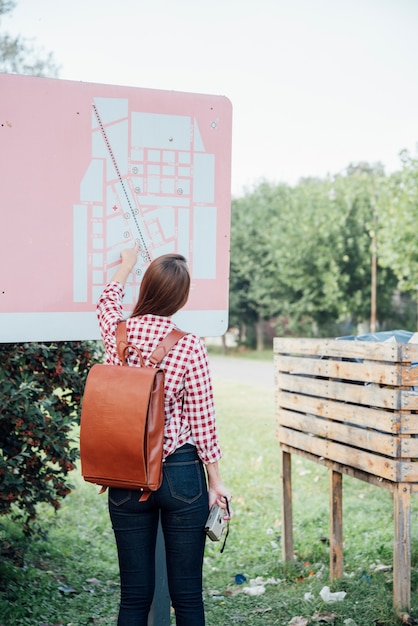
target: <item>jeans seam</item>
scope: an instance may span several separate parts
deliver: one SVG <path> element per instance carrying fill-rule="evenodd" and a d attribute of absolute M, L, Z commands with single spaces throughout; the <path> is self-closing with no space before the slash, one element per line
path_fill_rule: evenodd
<path fill-rule="evenodd" d="M 127 491 L 126 496 L 125 496 L 120 500 L 117 501 L 111 497 L 111 488 L 110 487 L 109 492 L 109 500 L 113 505 L 117 507 L 122 505 L 129 501 L 131 498 L 131 490 Z"/>

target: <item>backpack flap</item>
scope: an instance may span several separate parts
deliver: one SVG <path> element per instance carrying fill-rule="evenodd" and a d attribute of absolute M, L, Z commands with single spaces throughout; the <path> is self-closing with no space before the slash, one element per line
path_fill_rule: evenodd
<path fill-rule="evenodd" d="M 155 367 L 145 366 L 141 352 L 137 346 L 128 343 L 126 332 L 126 322 L 121 321 L 116 328 L 116 345 L 121 365 L 95 364 L 88 374 L 84 392 L 81 415 L 80 440 L 81 471 L 85 480 L 105 487 L 116 487 L 139 490 L 144 490 L 143 499 L 152 491 L 158 489 L 162 481 L 162 464 L 164 433 L 164 371 L 156 366 L 180 338 L 186 334 L 176 328 L 168 334 L 150 357 L 150 361 Z M 128 354 L 130 349 L 136 350 L 140 358 L 141 367 L 129 367 L 127 361 Z"/>
<path fill-rule="evenodd" d="M 100 485 L 126 488 L 154 490 L 160 486 L 162 475 L 161 464 L 164 433 L 164 373 L 161 369 L 149 367 L 132 367 L 103 364 L 97 364 L 92 367 L 86 381 L 81 414 L 80 443 L 81 469 L 84 480 Z"/>

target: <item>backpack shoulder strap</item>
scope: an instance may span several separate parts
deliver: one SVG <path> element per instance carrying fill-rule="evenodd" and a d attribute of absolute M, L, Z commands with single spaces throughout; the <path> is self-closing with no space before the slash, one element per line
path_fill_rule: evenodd
<path fill-rule="evenodd" d="M 163 340 L 157 347 L 151 355 L 149 360 L 152 365 L 156 365 L 165 357 L 174 345 L 184 336 L 189 333 L 184 332 L 179 329 L 173 329 Z M 116 343 L 118 356 L 122 363 L 126 365 L 126 348 L 129 346 L 127 338 L 126 321 L 122 321 L 117 324 L 116 331 Z"/>
<path fill-rule="evenodd" d="M 157 347 L 151 355 L 149 361 L 154 365 L 158 364 L 168 353 L 175 344 L 184 336 L 189 333 L 184 332 L 179 329 L 173 329 L 163 340 Z"/>
<path fill-rule="evenodd" d="M 126 363 L 125 351 L 128 345 L 126 325 L 126 321 L 121 321 L 117 324 L 116 331 L 116 344 L 118 356 L 122 363 Z"/>

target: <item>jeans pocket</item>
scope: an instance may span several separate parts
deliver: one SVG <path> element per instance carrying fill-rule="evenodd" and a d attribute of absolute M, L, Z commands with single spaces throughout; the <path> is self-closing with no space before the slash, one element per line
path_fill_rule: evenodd
<path fill-rule="evenodd" d="M 131 498 L 131 490 L 117 488 L 111 487 L 109 490 L 109 500 L 113 505 L 117 507 L 128 502 Z"/>
<path fill-rule="evenodd" d="M 201 496 L 203 491 L 202 484 L 202 469 L 200 460 L 180 463 L 164 463 L 164 471 L 172 498 L 174 498 L 189 504 L 195 501 Z"/>

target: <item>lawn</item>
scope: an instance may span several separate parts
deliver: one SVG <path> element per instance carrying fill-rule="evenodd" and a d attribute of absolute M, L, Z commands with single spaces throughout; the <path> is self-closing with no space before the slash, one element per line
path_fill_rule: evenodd
<path fill-rule="evenodd" d="M 344 543 L 345 577 L 331 584 L 329 580 L 328 515 L 328 469 L 294 456 L 293 472 L 295 561 L 284 565 L 281 556 L 280 472 L 278 447 L 275 438 L 274 391 L 247 384 L 240 384 L 214 379 L 220 436 L 224 451 L 221 467 L 224 480 L 233 493 L 234 516 L 225 550 L 221 555 L 219 543 L 207 542 L 204 570 L 204 591 L 208 626 L 221 626 L 240 623 L 255 626 L 291 625 L 300 626 L 329 623 L 339 626 L 379 626 L 402 623 L 392 610 L 392 503 L 390 493 L 344 476 Z M 3 518 L 0 537 L 0 626 L 64 626 L 115 625 L 118 600 L 118 574 L 115 545 L 107 514 L 106 495 L 99 496 L 94 486 L 84 483 L 79 474 L 73 473 L 75 489 L 63 502 L 58 514 L 46 508 L 40 511 L 40 532 L 28 543 L 13 520 Z M 418 543 L 416 533 L 412 527 L 412 616 L 418 616 Z M 344 598 L 333 602 L 323 600 L 324 587 L 330 587 L 330 593 L 345 592 Z"/>

